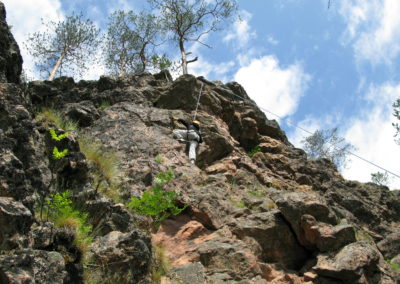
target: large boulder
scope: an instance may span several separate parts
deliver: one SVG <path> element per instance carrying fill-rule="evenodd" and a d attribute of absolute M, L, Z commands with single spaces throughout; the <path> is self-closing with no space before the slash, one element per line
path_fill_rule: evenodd
<path fill-rule="evenodd" d="M 307 251 L 302 247 L 298 243 L 290 228 L 279 211 L 275 210 L 269 212 L 257 213 L 244 217 L 239 218 L 232 222 L 232 232 L 241 239 L 247 240 L 254 239 L 259 245 L 261 249 L 259 253 L 260 259 L 265 262 L 278 262 L 289 268 L 298 269 L 303 266 L 308 257 Z"/>
<path fill-rule="evenodd" d="M 380 268 L 380 262 L 383 260 L 381 255 L 378 250 L 366 242 L 356 242 L 346 246 L 336 253 L 326 254 L 321 254 L 317 256 L 317 264 L 312 268 L 319 276 L 331 278 L 341 281 L 344 283 L 385 283 L 376 280 L 384 277 L 384 270 Z"/>
<path fill-rule="evenodd" d="M 11 32 L 11 26 L 8 25 L 6 21 L 6 10 L 4 4 L 0 1 L 0 36 L 1 40 L 0 45 L 0 83 L 19 83 L 22 70 L 22 59 L 19 48 Z"/>

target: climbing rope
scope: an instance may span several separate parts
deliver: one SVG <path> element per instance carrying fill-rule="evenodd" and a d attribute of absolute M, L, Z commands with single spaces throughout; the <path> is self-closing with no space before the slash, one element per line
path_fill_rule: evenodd
<path fill-rule="evenodd" d="M 204 84 L 202 81 L 200 91 L 198 97 L 196 105 L 195 113 L 193 119 L 193 121 L 196 120 L 197 112 L 200 100 L 201 95 L 202 93 L 202 89 Z"/>

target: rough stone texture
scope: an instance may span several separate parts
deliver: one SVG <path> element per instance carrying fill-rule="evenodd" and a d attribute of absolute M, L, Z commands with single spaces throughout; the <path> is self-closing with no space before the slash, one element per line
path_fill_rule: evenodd
<path fill-rule="evenodd" d="M 201 263 L 198 262 L 184 266 L 180 266 L 170 270 L 168 273 L 168 278 L 163 280 L 162 283 L 177 284 L 206 284 L 206 277 L 204 267 Z"/>
<path fill-rule="evenodd" d="M 398 225 L 400 221 L 400 194 L 385 187 L 344 180 L 333 163 L 326 159 L 307 160 L 305 152 L 292 146 L 276 121 L 268 119 L 247 95 L 245 90 L 237 83 L 209 82 L 205 78 L 186 75 L 173 80 L 167 71 L 152 75 L 148 73 L 114 78 L 103 76 L 97 81 L 75 81 L 71 78 L 61 77 L 51 81 L 31 81 L 26 89 L 17 85 L 21 66 L 8 30 L 4 33 L 4 5 L 0 6 L 0 48 L 0 62 L 15 62 L 12 66 L 0 64 L 0 83 L 0 98 L 0 200 L 4 201 L 0 211 L 1 235 L 8 240 L 2 243 L 0 254 L 0 282 L 75 283 L 83 283 L 83 250 L 76 245 L 76 233 L 69 225 L 58 229 L 53 223 L 40 220 L 37 208 L 49 194 L 69 188 L 76 207 L 88 213 L 95 240 L 91 247 L 90 278 L 98 282 L 113 282 L 150 283 L 151 244 L 149 234 L 157 245 L 163 245 L 175 272 L 186 282 L 225 283 L 374 283 L 393 283 L 400 278 L 384 260 L 375 245 L 394 261 L 398 261 Z M 132 196 L 140 197 L 144 191 L 152 187 L 156 174 L 172 167 L 176 177 L 164 188 L 178 193 L 177 205 L 188 204 L 187 209 L 179 216 L 165 220 L 157 231 L 149 218 L 128 211 L 123 203 L 117 203 L 96 191 L 91 179 L 90 166 L 81 152 L 77 140 L 82 134 L 91 136 L 119 156 L 120 197 L 125 203 Z M 204 143 L 200 145 L 196 165 L 188 164 L 186 145 L 178 143 L 172 136 L 172 130 L 177 127 L 172 118 L 192 119 L 201 85 L 203 86 L 197 118 L 202 124 Z M 36 120 L 34 110 L 49 105 L 57 106 L 57 111 L 80 124 L 81 130 L 56 143 L 50 138 L 49 128 L 57 128 L 52 124 Z M 66 158 L 55 161 L 51 154 L 54 146 L 70 149 Z M 360 237 L 362 231 L 369 244 L 356 242 L 355 236 Z M 249 157 L 248 152 L 258 145 L 260 151 Z M 55 129 L 59 135 L 67 129 Z M 65 264 L 57 261 L 61 257 L 66 260 Z M 149 233 L 139 232 L 138 226 Z"/>
<path fill-rule="evenodd" d="M 33 217 L 30 211 L 21 203 L 16 201 L 11 198 L 4 197 L 0 197 L 0 249 L 12 249 L 20 247 L 23 247 L 24 235 L 28 233 L 33 222 Z"/>
<path fill-rule="evenodd" d="M 30 250 L 23 250 L 19 251 L 16 251 L 14 255 L 0 255 L 0 283 L 9 284 L 42 283 L 49 283 L 60 284 L 65 283 L 64 280 L 66 276 L 64 259 L 60 253 L 54 251 Z"/>
<path fill-rule="evenodd" d="M 385 258 L 390 259 L 394 258 L 395 256 L 400 255 L 400 230 L 396 232 L 388 235 L 381 241 L 377 243 L 377 245 L 380 251 L 384 256 Z"/>
<path fill-rule="evenodd" d="M 356 242 L 346 246 L 336 254 L 332 255 L 326 255 L 322 254 L 318 256 L 317 263 L 312 269 L 319 275 L 332 278 L 343 281 L 347 283 L 369 283 L 363 281 L 370 281 L 374 278 L 374 274 L 379 274 L 380 272 L 378 266 L 380 258 L 382 257 L 378 251 L 368 243 L 362 242 Z"/>
<path fill-rule="evenodd" d="M 308 257 L 307 251 L 299 245 L 291 230 L 279 211 L 275 210 L 270 212 L 252 214 L 248 216 L 239 218 L 234 221 L 232 230 L 235 235 L 242 239 L 254 239 L 259 245 L 261 249 L 259 255 L 263 262 L 279 262 L 288 267 L 294 269 L 298 269 L 303 266 L 304 263 Z"/>
<path fill-rule="evenodd" d="M 11 28 L 6 21 L 6 10 L 4 4 L 0 1 L 0 33 L 1 37 L 0 48 L 0 83 L 19 83 L 22 70 L 22 59 L 19 48 L 10 30 Z"/>
<path fill-rule="evenodd" d="M 106 277 L 113 275 L 118 275 L 125 274 L 127 278 L 133 283 L 136 283 L 143 279 L 148 274 L 151 256 L 151 247 L 150 240 L 137 231 L 132 231 L 128 233 L 122 233 L 118 231 L 113 231 L 102 237 L 98 237 L 94 242 L 91 248 L 93 254 L 93 258 L 100 266 L 102 270 L 101 273 Z"/>

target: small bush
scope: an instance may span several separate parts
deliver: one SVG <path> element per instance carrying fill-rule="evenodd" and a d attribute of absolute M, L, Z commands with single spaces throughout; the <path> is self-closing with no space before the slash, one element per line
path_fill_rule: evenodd
<path fill-rule="evenodd" d="M 187 206 L 180 208 L 175 205 L 178 197 L 177 193 L 173 191 L 165 191 L 163 186 L 174 178 L 174 173 L 172 169 L 167 170 L 169 171 L 159 173 L 155 178 L 155 185 L 151 190 L 145 191 L 140 199 L 132 197 L 130 202 L 127 205 L 130 209 L 138 213 L 147 215 L 151 216 L 157 228 L 162 221 L 171 216 L 180 214 Z"/>
<path fill-rule="evenodd" d="M 50 200 L 47 201 L 48 211 L 48 216 L 54 223 L 58 227 L 67 227 L 73 230 L 75 234 L 75 244 L 82 254 L 86 254 L 89 244 L 93 241 L 89 234 L 92 230 L 92 225 L 87 225 L 88 213 L 83 213 L 73 208 L 69 190 L 62 193 L 57 193 L 52 195 Z"/>
<path fill-rule="evenodd" d="M 259 145 L 255 146 L 249 153 L 248 151 L 248 156 L 251 157 L 253 157 L 256 153 L 261 152 L 261 149 Z"/>

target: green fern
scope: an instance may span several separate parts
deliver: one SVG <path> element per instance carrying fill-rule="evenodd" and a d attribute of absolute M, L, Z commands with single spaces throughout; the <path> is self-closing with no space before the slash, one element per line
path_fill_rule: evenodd
<path fill-rule="evenodd" d="M 70 132 L 66 132 L 62 134 L 58 135 L 56 133 L 54 129 L 50 129 L 49 131 L 51 136 L 53 140 L 58 141 L 60 141 L 68 136 Z"/>
<path fill-rule="evenodd" d="M 67 155 L 69 151 L 67 150 L 69 149 L 65 149 L 61 152 L 59 152 L 58 148 L 55 146 L 54 145 L 53 152 L 53 158 L 56 160 L 63 158 Z"/>

